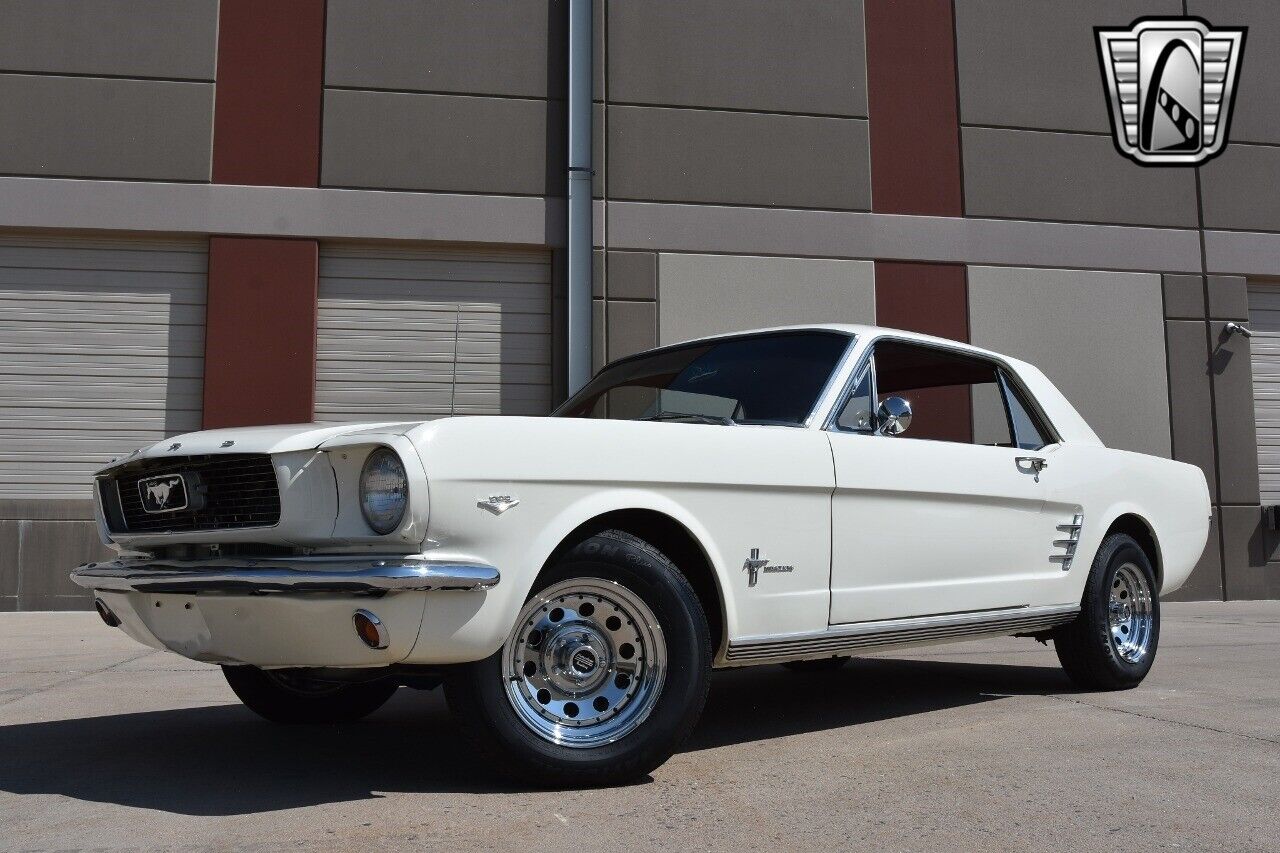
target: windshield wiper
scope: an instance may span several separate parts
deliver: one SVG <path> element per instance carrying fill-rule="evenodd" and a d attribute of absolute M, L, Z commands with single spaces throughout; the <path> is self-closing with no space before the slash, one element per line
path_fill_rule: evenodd
<path fill-rule="evenodd" d="M 641 421 L 676 421 L 681 420 L 726 426 L 737 425 L 737 421 L 725 416 L 716 416 L 694 413 L 671 412 L 660 412 L 656 414 L 635 419 Z"/>

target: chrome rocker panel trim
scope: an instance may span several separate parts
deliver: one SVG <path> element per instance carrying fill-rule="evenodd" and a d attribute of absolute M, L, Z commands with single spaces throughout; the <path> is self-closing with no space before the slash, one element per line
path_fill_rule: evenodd
<path fill-rule="evenodd" d="M 203 592 L 249 594 L 274 593 L 344 593 L 377 595 L 401 591 L 433 591 L 489 589 L 500 581 L 499 569 L 484 564 L 402 557 L 376 559 L 326 558 L 274 559 L 220 559 L 185 561 L 140 558 L 83 564 L 71 573 L 71 580 L 79 586 L 96 591 L 166 593 L 196 593 Z"/>
<path fill-rule="evenodd" d="M 868 622 L 833 626 L 823 631 L 774 636 L 750 637 L 731 642 L 724 656 L 724 663 L 730 666 L 838 656 L 856 652 L 909 644 L 942 642 L 984 635 L 1002 635 L 1037 632 L 1073 621 L 1080 609 L 1078 604 L 1039 607 L 1023 607 Z"/>

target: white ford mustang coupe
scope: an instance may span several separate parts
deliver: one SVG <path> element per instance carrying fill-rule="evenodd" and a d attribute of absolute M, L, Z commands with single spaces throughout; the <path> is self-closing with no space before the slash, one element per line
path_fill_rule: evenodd
<path fill-rule="evenodd" d="M 539 784 L 592 785 L 635 779 L 666 761 L 699 720 L 712 668 L 781 662 L 796 669 L 834 669 L 861 651 L 1005 634 L 1051 640 L 1069 677 L 1087 690 L 1137 686 L 1154 662 L 1160 631 L 1159 596 L 1183 585 L 1204 548 L 1211 514 L 1205 479 L 1197 467 L 1106 447 L 1059 391 L 1032 365 L 952 341 L 873 327 L 823 325 L 753 331 L 662 347 L 611 363 L 550 417 L 452 417 L 421 423 L 280 426 L 209 431 L 173 437 L 114 462 L 96 475 L 98 524 L 120 558 L 78 567 L 72 579 L 95 592 L 99 615 L 142 643 L 221 666 L 234 692 L 257 714 L 280 723 L 351 721 L 375 711 L 401 686 L 431 687 L 442 681 L 453 713 L 499 770 Z"/>

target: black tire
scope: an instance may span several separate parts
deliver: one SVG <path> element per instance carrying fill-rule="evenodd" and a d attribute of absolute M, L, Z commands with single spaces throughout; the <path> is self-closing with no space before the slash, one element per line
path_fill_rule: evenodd
<path fill-rule="evenodd" d="M 802 673 L 817 673 L 832 672 L 840 670 L 851 660 L 851 656 L 832 657 L 808 660 L 789 661 L 782 664 L 786 669 Z"/>
<path fill-rule="evenodd" d="M 666 670 L 655 703 L 641 723 L 612 742 L 597 746 L 567 746 L 555 743 L 534 731 L 516 712 L 504 681 L 502 648 L 490 658 L 456 668 L 445 679 L 445 695 L 455 719 L 499 773 L 541 787 L 583 787 L 621 784 L 640 779 L 666 761 L 691 733 L 705 705 L 713 651 L 706 616 L 697 596 L 687 579 L 660 551 L 634 536 L 612 530 L 595 535 L 572 548 L 547 567 L 536 581 L 530 599 L 549 587 L 573 579 L 595 579 L 620 585 L 648 606 L 661 629 L 666 655 Z"/>
<path fill-rule="evenodd" d="M 337 685 L 311 682 L 295 675 L 278 675 L 252 666 L 222 666 L 224 676 L 235 694 L 250 710 L 270 721 L 283 724 L 321 724 L 353 722 L 374 712 L 389 700 L 398 686 L 394 681 L 386 680 Z"/>
<path fill-rule="evenodd" d="M 1085 586 L 1079 615 L 1076 620 L 1055 630 L 1052 634 L 1056 653 L 1066 673 L 1077 686 L 1086 690 L 1105 691 L 1133 688 L 1142 682 L 1153 664 L 1158 646 L 1160 627 L 1158 588 L 1150 558 L 1134 539 L 1124 534 L 1113 534 L 1104 540 L 1098 551 Z M 1145 653 L 1137 660 L 1129 660 L 1120 654 L 1113 639 L 1109 607 L 1112 587 L 1121 583 L 1117 576 L 1125 566 L 1136 568 L 1150 593 L 1149 603 L 1151 618 Z"/>

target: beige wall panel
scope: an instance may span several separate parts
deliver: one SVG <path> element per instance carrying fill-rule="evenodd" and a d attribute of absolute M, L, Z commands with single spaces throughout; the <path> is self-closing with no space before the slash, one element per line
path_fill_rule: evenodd
<path fill-rule="evenodd" d="M 322 151 L 321 184 L 331 186 L 533 195 L 564 194 L 563 102 L 524 99 L 338 90 L 325 92 Z"/>
<path fill-rule="evenodd" d="M 862 0 L 808 0 L 794 13 L 774 0 L 646 0 L 609 4 L 607 62 L 610 100 L 617 103 L 704 107 L 849 116 L 867 116 L 866 65 Z"/>
<path fill-rule="evenodd" d="M 564 96 L 567 16 L 563 0 L 432 0 L 428 2 L 405 2 L 401 0 L 327 0 L 325 79 L 326 85 L 357 88 L 503 95 L 525 97 Z"/>
<path fill-rule="evenodd" d="M 1033 363 L 1050 377 L 1109 446 L 1169 457 L 1170 453 L 1170 417 L 1160 276 L 1155 274 L 984 267 L 969 267 L 970 326 L 972 343 Z"/>
<path fill-rule="evenodd" d="M 33 73 L 58 73 L 213 81 L 215 75 L 218 0 L 0 0 L 0 70 Z"/>
<path fill-rule="evenodd" d="M 0 74 L 0 103 L 4 106 L 0 129 L 0 174 L 175 181 L 206 181 L 210 180 L 214 86 L 208 83 L 10 74 Z"/>
<path fill-rule="evenodd" d="M 700 336 L 762 327 L 811 322 L 874 323 L 874 263 L 867 261 L 730 256 L 664 254 L 659 256 L 659 343 L 668 344 Z"/>

